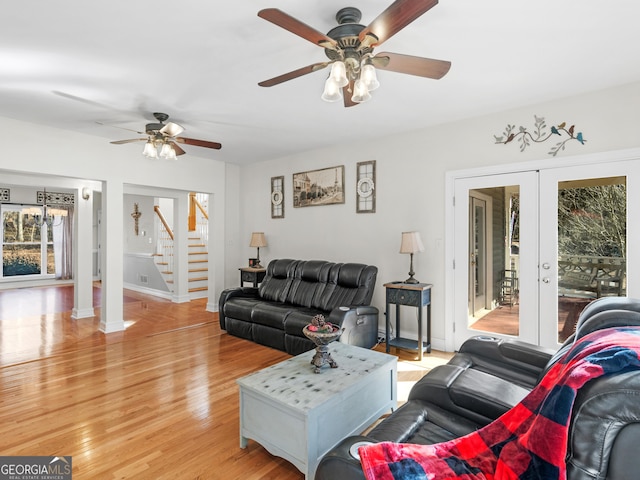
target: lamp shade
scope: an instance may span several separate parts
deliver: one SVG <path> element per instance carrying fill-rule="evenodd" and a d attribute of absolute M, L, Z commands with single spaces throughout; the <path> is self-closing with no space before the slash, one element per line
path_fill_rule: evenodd
<path fill-rule="evenodd" d="M 256 247 L 258 248 L 267 246 L 267 244 L 264 232 L 253 232 L 251 236 L 250 247 Z"/>
<path fill-rule="evenodd" d="M 407 254 L 411 254 L 424 251 L 424 248 L 419 232 L 412 231 L 414 232 L 402 232 L 402 237 L 400 249 L 400 253 Z"/>

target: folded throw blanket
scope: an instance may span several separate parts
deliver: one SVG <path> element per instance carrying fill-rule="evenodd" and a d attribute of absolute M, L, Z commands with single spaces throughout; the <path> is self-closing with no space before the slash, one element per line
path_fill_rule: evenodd
<path fill-rule="evenodd" d="M 565 479 L 568 430 L 573 405 L 578 389 L 588 381 L 600 376 L 640 367 L 640 330 L 636 327 L 622 327 L 596 331 L 582 338 L 548 372 L 537 386 L 520 403 L 490 424 L 466 436 L 435 445 L 401 444 L 386 442 L 360 447 L 359 452 L 364 473 L 368 480 L 447 480 Z"/>

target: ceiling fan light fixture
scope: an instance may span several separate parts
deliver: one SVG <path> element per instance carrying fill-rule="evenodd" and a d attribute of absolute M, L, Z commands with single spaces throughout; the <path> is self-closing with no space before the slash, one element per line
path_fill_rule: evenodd
<path fill-rule="evenodd" d="M 143 155 L 149 158 L 158 158 L 158 153 L 153 141 L 150 137 L 149 139 L 145 144 L 143 152 Z"/>
<path fill-rule="evenodd" d="M 330 77 L 340 88 L 346 86 L 349 82 L 346 73 L 346 66 L 343 61 L 337 60 L 332 64 L 331 68 Z"/>
<path fill-rule="evenodd" d="M 369 59 L 364 59 L 362 65 L 361 70 L 361 74 L 360 78 L 365 84 L 369 92 L 375 90 L 380 86 L 377 76 L 375 68 Z"/>
<path fill-rule="evenodd" d="M 170 157 L 170 153 L 173 149 L 171 145 L 169 143 L 165 142 L 162 145 L 160 153 L 160 157 L 163 158 L 168 158 Z M 174 151 L 174 155 L 175 157 L 175 153 Z"/>
<path fill-rule="evenodd" d="M 362 103 L 367 101 L 371 99 L 371 96 L 367 87 L 366 83 L 360 78 L 355 81 L 354 87 L 354 91 L 351 100 L 356 103 Z"/>
<path fill-rule="evenodd" d="M 176 152 L 173 146 L 169 145 L 168 153 L 166 157 L 169 160 L 177 160 Z"/>
<path fill-rule="evenodd" d="M 342 96 L 341 89 L 340 85 L 330 76 L 326 80 L 323 93 L 321 97 L 323 101 L 331 102 L 335 102 L 341 100 Z"/>

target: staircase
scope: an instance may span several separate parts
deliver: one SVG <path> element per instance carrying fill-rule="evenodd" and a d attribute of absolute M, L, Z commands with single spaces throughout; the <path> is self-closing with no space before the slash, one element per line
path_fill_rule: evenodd
<path fill-rule="evenodd" d="M 208 253 L 206 244 L 202 242 L 202 238 L 195 236 L 189 238 L 189 268 L 188 272 L 189 286 L 189 294 L 192 299 L 206 297 L 208 293 Z"/>
<path fill-rule="evenodd" d="M 192 194 L 193 217 L 190 210 L 188 249 L 188 278 L 189 286 L 188 291 L 191 299 L 208 297 L 208 244 L 207 240 L 208 234 L 208 218 L 205 208 L 208 199 L 205 194 Z M 155 263 L 162 274 L 169 289 L 173 293 L 174 275 L 174 239 L 172 231 L 157 206 L 155 210 L 160 219 L 159 230 L 157 234 L 158 244 Z M 204 198 L 199 196 L 204 195 Z"/>

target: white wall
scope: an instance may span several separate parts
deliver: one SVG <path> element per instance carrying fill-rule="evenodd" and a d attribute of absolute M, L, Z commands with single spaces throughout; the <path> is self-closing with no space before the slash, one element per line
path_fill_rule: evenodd
<path fill-rule="evenodd" d="M 155 236 L 154 221 L 155 215 L 154 208 L 154 197 L 125 194 L 123 204 L 123 240 L 125 253 L 140 253 L 152 255 L 155 251 Z M 135 233 L 135 220 L 131 215 L 134 211 L 134 204 L 138 204 L 138 211 L 140 215 L 138 219 L 138 234 Z"/>
<path fill-rule="evenodd" d="M 491 165 L 550 160 L 547 154 L 554 141 L 533 145 L 521 153 L 517 144 L 495 144 L 493 134 L 500 135 L 508 123 L 533 129 L 535 115 L 545 117 L 548 125 L 567 123 L 583 133 L 586 143 L 570 142 L 557 158 L 636 147 L 640 146 L 640 82 L 617 88 L 461 121 L 367 142 L 357 142 L 247 166 L 241 168 L 240 225 L 237 239 L 231 231 L 227 240 L 240 245 L 236 268 L 255 252 L 247 246 L 252 231 L 265 231 L 268 247 L 261 249 L 263 264 L 274 258 L 293 258 L 359 262 L 377 265 L 380 270 L 373 304 L 384 312 L 384 282 L 406 279 L 409 267 L 409 257 L 398 253 L 402 231 L 419 230 L 427 251 L 414 256 L 414 266 L 418 280 L 433 284 L 432 314 L 434 344 L 444 346 L 445 214 L 445 172 Z M 292 208 L 292 173 L 337 165 L 345 165 L 346 203 L 341 205 Z M 356 214 L 355 195 L 356 162 L 377 160 L 377 212 L 373 214 Z M 285 175 L 285 219 L 270 219 L 270 177 Z"/>

